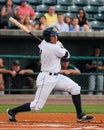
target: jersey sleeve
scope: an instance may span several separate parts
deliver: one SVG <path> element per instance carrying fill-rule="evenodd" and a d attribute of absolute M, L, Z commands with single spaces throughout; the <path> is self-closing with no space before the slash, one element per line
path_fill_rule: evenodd
<path fill-rule="evenodd" d="M 61 58 L 65 56 L 67 52 L 68 52 L 68 54 L 67 58 L 71 57 L 70 56 L 70 52 L 69 54 L 68 50 L 64 49 L 66 48 L 61 48 L 58 44 L 57 46 L 56 44 L 55 53 L 57 56 L 57 57 Z"/>

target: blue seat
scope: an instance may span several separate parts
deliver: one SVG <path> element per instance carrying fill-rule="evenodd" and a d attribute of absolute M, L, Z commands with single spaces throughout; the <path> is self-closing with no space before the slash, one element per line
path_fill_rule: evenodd
<path fill-rule="evenodd" d="M 68 10 L 69 9 L 65 6 L 57 5 L 55 7 L 55 12 L 58 13 L 66 13 Z"/>
<path fill-rule="evenodd" d="M 41 15 L 42 17 L 43 13 L 36 12 L 36 19 L 37 21 L 40 17 Z"/>
<path fill-rule="evenodd" d="M 50 5 L 57 5 L 57 0 L 43 0 L 43 4 Z"/>
<path fill-rule="evenodd" d="M 38 5 L 36 8 L 37 13 L 38 12 L 45 13 L 48 11 L 48 6 L 46 5 Z"/>
<path fill-rule="evenodd" d="M 104 14 L 104 6 L 98 8 L 99 13 L 100 13 Z"/>
<path fill-rule="evenodd" d="M 13 0 L 14 2 L 14 4 L 19 5 L 20 4 L 20 0 Z"/>
<path fill-rule="evenodd" d="M 4 4 L 5 2 L 5 0 L 0 0 L 0 4 Z"/>
<path fill-rule="evenodd" d="M 98 30 L 104 29 L 104 22 L 97 21 L 94 21 L 90 22 L 90 25 L 91 29 Z"/>
<path fill-rule="evenodd" d="M 94 18 L 94 14 L 88 13 L 86 13 L 86 18 L 87 16 L 88 21 L 94 21 L 95 19 Z"/>
<path fill-rule="evenodd" d="M 104 23 L 104 14 L 96 14 L 95 13 L 94 18 L 99 21 L 103 21 Z"/>
<path fill-rule="evenodd" d="M 79 6 L 74 5 L 73 6 L 69 6 L 68 8 L 68 12 L 73 13 L 78 13 L 79 10 L 84 8 Z"/>
<path fill-rule="evenodd" d="M 102 6 L 104 3 L 102 0 L 88 0 L 88 4 L 94 6 Z"/>
<path fill-rule="evenodd" d="M 88 6 L 83 7 L 83 9 L 86 11 L 84 12 L 91 13 L 98 13 L 98 7 L 88 5 Z"/>
<path fill-rule="evenodd" d="M 58 4 L 65 6 L 71 6 L 73 4 L 73 0 L 58 0 Z"/>
<path fill-rule="evenodd" d="M 42 0 L 29 0 L 29 3 L 34 5 L 38 5 L 42 4 Z"/>
<path fill-rule="evenodd" d="M 70 16 L 68 17 L 73 18 L 77 17 L 78 14 L 76 13 L 64 13 L 64 16 Z"/>
<path fill-rule="evenodd" d="M 86 0 L 73 0 L 73 4 L 74 4 L 78 6 L 87 6 L 88 5 L 88 1 Z"/>

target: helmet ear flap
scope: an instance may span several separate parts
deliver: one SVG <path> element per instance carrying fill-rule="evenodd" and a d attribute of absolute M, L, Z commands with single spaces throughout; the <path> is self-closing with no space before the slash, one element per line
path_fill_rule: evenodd
<path fill-rule="evenodd" d="M 44 38 L 46 42 L 50 42 L 50 36 L 45 36 Z"/>

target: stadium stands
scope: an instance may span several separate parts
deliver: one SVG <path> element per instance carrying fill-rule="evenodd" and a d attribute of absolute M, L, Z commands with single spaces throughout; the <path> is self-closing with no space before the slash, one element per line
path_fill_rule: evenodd
<path fill-rule="evenodd" d="M 104 14 L 97 14 L 93 16 L 95 17 L 94 18 L 99 21 L 103 21 L 104 23 Z"/>
<path fill-rule="evenodd" d="M 65 13 L 69 10 L 67 10 L 67 6 L 57 5 L 55 5 L 55 9 L 56 13 L 62 12 L 60 13 Z"/>
<path fill-rule="evenodd" d="M 15 5 L 19 5 L 20 1 L 18 0 L 13 0 Z"/>
<path fill-rule="evenodd" d="M 99 22 L 99 21 L 104 22 L 104 0 L 29 0 L 29 4 L 33 7 L 36 12 L 36 16 L 37 20 L 39 18 L 41 14 L 46 13 L 48 9 L 48 6 L 52 5 L 55 6 L 56 12 L 57 13 L 62 12 L 60 13 L 64 13 L 64 15 L 69 15 L 71 18 L 76 17 L 79 9 L 84 9 L 86 13 L 87 19 L 88 17 L 89 22 L 91 22 L 95 21 L 95 20 Z M 4 4 L 5 0 L 0 0 L 0 11 L 2 6 Z M 18 5 L 20 1 L 21 0 L 13 0 L 15 5 Z"/>
<path fill-rule="evenodd" d="M 46 13 L 48 10 L 48 6 L 46 5 L 39 5 L 36 7 L 36 11 L 42 13 Z"/>
<path fill-rule="evenodd" d="M 67 6 L 71 6 L 73 4 L 73 0 L 58 0 L 58 4 L 60 5 Z"/>
<path fill-rule="evenodd" d="M 78 6 L 87 6 L 88 3 L 87 0 L 73 0 L 73 4 L 74 4 Z"/>
<path fill-rule="evenodd" d="M 88 6 L 82 8 L 86 11 L 84 12 L 95 14 L 93 13 L 98 13 L 98 7 L 88 5 Z"/>
<path fill-rule="evenodd" d="M 29 3 L 34 5 L 38 5 L 42 4 L 42 0 L 29 0 Z"/>
<path fill-rule="evenodd" d="M 57 0 L 44 0 L 43 3 L 47 5 L 57 5 Z"/>
<path fill-rule="evenodd" d="M 74 6 L 69 6 L 68 8 L 68 12 L 73 13 L 78 13 L 79 9 L 82 9 L 84 7 L 80 6 L 72 5 Z"/>
<path fill-rule="evenodd" d="M 91 29 L 94 30 L 99 30 L 104 29 L 104 22 L 97 21 L 94 21 L 90 22 Z"/>
<path fill-rule="evenodd" d="M 102 6 L 103 5 L 103 1 L 101 0 L 88 0 L 88 4 L 94 6 Z"/>

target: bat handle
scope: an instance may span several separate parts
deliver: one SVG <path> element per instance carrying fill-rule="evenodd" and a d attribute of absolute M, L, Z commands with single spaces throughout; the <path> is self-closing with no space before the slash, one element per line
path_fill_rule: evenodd
<path fill-rule="evenodd" d="M 35 41 L 36 39 L 37 38 L 41 43 L 42 39 L 41 39 L 35 35 L 33 35 L 30 31 L 29 33 Z"/>

